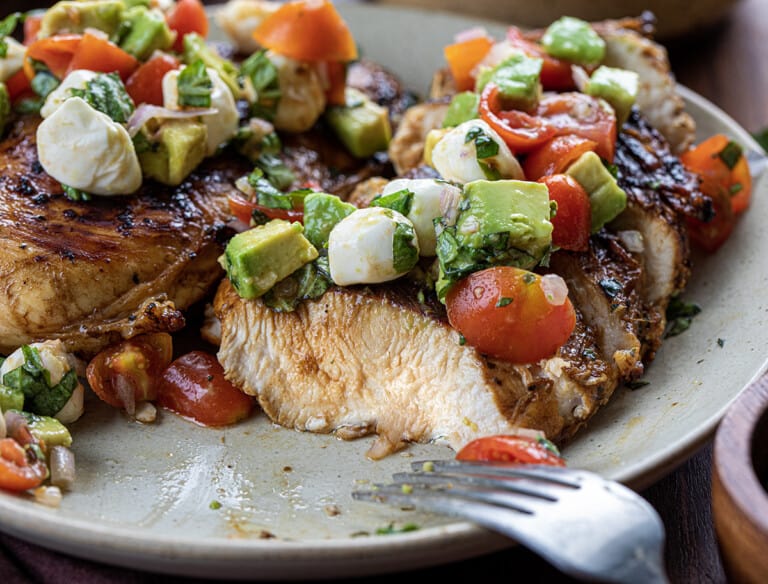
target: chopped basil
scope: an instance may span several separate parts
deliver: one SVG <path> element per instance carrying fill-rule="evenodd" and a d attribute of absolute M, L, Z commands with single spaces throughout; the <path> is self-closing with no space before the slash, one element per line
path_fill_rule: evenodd
<path fill-rule="evenodd" d="M 414 193 L 406 188 L 386 195 L 377 195 L 371 202 L 371 207 L 382 207 L 391 209 L 397 211 L 406 217 L 410 213 L 413 201 Z"/>
<path fill-rule="evenodd" d="M 38 350 L 28 345 L 23 345 L 21 349 L 25 359 L 24 364 L 9 372 L 3 376 L 2 383 L 13 390 L 21 391 L 25 399 L 25 408 L 32 413 L 48 416 L 53 416 L 61 410 L 70 398 L 78 383 L 76 373 L 72 369 L 55 385 L 51 385 L 50 373 L 44 366 Z"/>
<path fill-rule="evenodd" d="M 8 45 L 5 37 L 11 36 L 14 32 L 22 16 L 20 12 L 15 12 L 0 21 L 0 58 L 5 58 L 7 55 Z"/>
<path fill-rule="evenodd" d="M 281 94 L 279 86 L 278 72 L 276 67 L 266 55 L 266 50 L 258 50 L 242 63 L 240 70 L 241 76 L 249 79 L 256 92 L 256 96 L 251 108 L 251 115 L 273 121 Z"/>
<path fill-rule="evenodd" d="M 718 346 L 721 348 L 723 348 L 725 343 L 725 339 L 721 338 L 718 338 L 717 341 Z"/>
<path fill-rule="evenodd" d="M 524 283 L 527 285 L 531 285 L 532 284 L 536 281 L 536 277 L 535 274 L 531 273 L 525 273 L 522 278 Z"/>
<path fill-rule="evenodd" d="M 740 183 L 735 183 L 729 187 L 729 193 L 732 197 L 738 193 L 743 190 L 743 185 Z"/>
<path fill-rule="evenodd" d="M 88 193 L 70 186 L 62 184 L 62 188 L 66 197 L 72 201 L 87 201 L 91 200 L 91 195 Z"/>
<path fill-rule="evenodd" d="M 22 410 L 24 402 L 24 392 L 19 388 L 14 388 L 0 384 L 0 411 L 6 411 L 11 409 L 18 410 Z"/>
<path fill-rule="evenodd" d="M 478 160 L 481 160 L 493 157 L 497 155 L 499 151 L 499 146 L 497 142 L 482 128 L 478 126 L 473 126 L 467 133 L 465 139 L 465 144 L 474 141 L 476 150 L 476 155 Z"/>
<path fill-rule="evenodd" d="M 216 510 L 221 509 L 222 505 L 218 500 L 214 500 L 210 502 L 209 507 L 212 510 Z"/>
<path fill-rule="evenodd" d="M 463 334 L 459 334 L 459 344 L 460 346 L 464 346 L 466 343 L 466 339 Z"/>
<path fill-rule="evenodd" d="M 402 527 L 398 528 L 392 523 L 384 528 L 379 528 L 375 531 L 377 535 L 388 535 L 408 532 L 415 531 L 420 529 L 418 525 L 411 523 L 405 523 Z"/>
<path fill-rule="evenodd" d="M 278 312 L 290 312 L 296 309 L 302 300 L 319 298 L 333 285 L 323 260 L 327 263 L 327 258 L 321 257 L 314 262 L 306 264 L 271 288 L 262 298 L 266 306 Z"/>
<path fill-rule="evenodd" d="M 496 307 L 504 307 L 512 303 L 513 302 L 513 298 L 507 297 L 500 297 L 496 304 Z"/>
<path fill-rule="evenodd" d="M 192 107 L 207 108 L 211 106 L 211 96 L 213 87 L 213 83 L 207 71 L 205 64 L 202 59 L 197 59 L 182 70 L 178 78 L 178 99 L 179 105 Z"/>
<path fill-rule="evenodd" d="M 45 100 L 38 97 L 36 98 L 24 98 L 18 101 L 14 106 L 15 111 L 21 114 L 39 114 Z"/>
<path fill-rule="evenodd" d="M 740 145 L 733 141 L 729 141 L 723 149 L 718 153 L 718 157 L 724 162 L 729 169 L 733 170 L 739 160 L 743 155 L 743 150 Z"/>
<path fill-rule="evenodd" d="M 404 273 L 410 271 L 416 264 L 418 260 L 418 251 L 413 242 L 416 237 L 413 225 L 409 223 L 397 222 L 393 236 L 393 267 L 397 273 Z"/>
<path fill-rule="evenodd" d="M 262 153 L 256 161 L 256 165 L 261 169 L 268 180 L 274 187 L 281 190 L 286 189 L 294 183 L 295 179 L 295 175 L 287 165 L 276 155 L 269 153 Z"/>
<path fill-rule="evenodd" d="M 36 73 L 31 82 L 31 86 L 33 91 L 42 98 L 46 98 L 50 93 L 58 87 L 60 82 L 53 74 L 48 71 L 43 71 Z"/>
<path fill-rule="evenodd" d="M 690 327 L 693 318 L 701 312 L 701 307 L 695 303 L 689 302 L 685 302 L 677 296 L 671 299 L 666 312 L 667 326 L 665 333 L 665 338 L 675 336 L 684 332 Z"/>
<path fill-rule="evenodd" d="M 107 115 L 117 123 L 126 123 L 134 110 L 134 105 L 122 81 L 117 73 L 101 73 L 86 83 L 85 89 L 72 89 L 71 92 L 73 96 L 82 98 L 95 109 Z"/>

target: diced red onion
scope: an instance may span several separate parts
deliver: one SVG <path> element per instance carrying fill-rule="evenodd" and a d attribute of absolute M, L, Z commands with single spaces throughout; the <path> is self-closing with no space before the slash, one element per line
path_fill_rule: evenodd
<path fill-rule="evenodd" d="M 197 117 L 217 114 L 218 110 L 214 108 L 181 110 L 173 110 L 159 106 L 148 104 L 142 104 L 136 109 L 128 120 L 127 127 L 130 136 L 134 137 L 145 123 L 154 118 L 163 119 L 188 119 Z"/>
<path fill-rule="evenodd" d="M 540 286 L 550 304 L 554 306 L 560 306 L 564 304 L 568 295 L 568 288 L 566 282 L 559 276 L 555 274 L 547 274 L 542 276 Z"/>
<path fill-rule="evenodd" d="M 64 446 L 58 445 L 52 447 L 50 451 L 50 463 L 49 467 L 51 484 L 65 490 L 70 489 L 74 483 L 76 474 L 74 453 L 68 448 Z"/>

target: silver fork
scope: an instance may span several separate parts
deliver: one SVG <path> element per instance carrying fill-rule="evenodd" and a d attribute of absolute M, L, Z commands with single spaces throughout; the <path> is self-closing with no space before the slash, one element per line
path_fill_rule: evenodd
<path fill-rule="evenodd" d="M 652 506 L 638 494 L 621 484 L 587 471 L 553 466 L 503 463 L 463 462 L 454 459 L 412 462 L 413 473 L 395 473 L 392 484 L 379 484 L 368 490 L 357 490 L 352 493 L 354 499 L 393 504 L 405 508 L 419 508 L 467 520 L 505 535 L 537 554 L 567 575 L 584 580 L 633 584 L 668 583 L 663 560 L 665 533 L 663 524 Z"/>

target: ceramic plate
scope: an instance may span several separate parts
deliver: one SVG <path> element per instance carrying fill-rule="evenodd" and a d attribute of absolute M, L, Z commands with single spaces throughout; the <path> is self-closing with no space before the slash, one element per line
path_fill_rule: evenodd
<path fill-rule="evenodd" d="M 508 540 L 467 523 L 352 500 L 350 491 L 369 481 L 386 481 L 393 472 L 407 469 L 410 459 L 453 456 L 446 447 L 421 445 L 374 463 L 363 456 L 371 441 L 344 442 L 327 435 L 304 434 L 274 426 L 261 414 L 246 423 L 222 430 L 202 428 L 171 415 L 163 415 L 159 423 L 147 426 L 130 422 L 119 412 L 92 399 L 82 419 L 72 427 L 79 476 L 74 491 L 66 494 L 60 508 L 53 509 L 0 492 L 0 526 L 2 530 L 59 551 L 107 563 L 195 577 L 266 579 L 302 579 L 370 575 L 433 565 L 477 556 L 512 544 Z M 563 450 L 570 466 L 586 468 L 639 489 L 652 483 L 684 460 L 711 435 L 725 410 L 741 390 L 765 369 L 768 334 L 768 233 L 761 220 L 768 215 L 768 180 L 757 184 L 752 207 L 724 247 L 711 257 L 695 257 L 694 276 L 684 297 L 703 306 L 688 332 L 667 340 L 644 378 L 649 384 L 635 391 L 621 390 L 574 443 Z M 410 89 L 424 94 L 432 71 L 442 65 L 442 48 L 458 32 L 477 21 L 433 12 L 343 4 L 339 5 L 366 55 L 395 71 Z M 702 136 L 723 131 L 747 146 L 758 148 L 749 135 L 729 117 L 702 98 L 680 88 Z M 382 536 L 375 530 L 411 522 L 421 526 L 419 531 Z M 489 24 L 489 31 L 500 39 L 505 27 Z"/>

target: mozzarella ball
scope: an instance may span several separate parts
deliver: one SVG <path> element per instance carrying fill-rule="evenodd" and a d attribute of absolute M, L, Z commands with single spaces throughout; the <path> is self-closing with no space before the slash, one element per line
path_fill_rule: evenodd
<path fill-rule="evenodd" d="M 280 3 L 269 0 L 229 0 L 217 10 L 215 16 L 216 22 L 234 43 L 239 53 L 244 54 L 250 54 L 261 48 L 257 41 L 253 37 L 253 32 L 265 18 L 271 15 L 280 7 Z"/>
<path fill-rule="evenodd" d="M 72 97 L 71 89 L 85 89 L 88 82 L 97 77 L 98 73 L 88 70 L 75 70 L 68 74 L 56 89 L 51 92 L 46 99 L 40 111 L 42 117 L 47 118 L 57 110 L 62 104 L 66 100 Z"/>
<path fill-rule="evenodd" d="M 412 223 L 400 213 L 390 209 L 378 207 L 370 207 L 355 211 L 334 226 L 330 233 L 328 247 L 328 255 L 331 278 L 338 285 L 343 286 L 347 285 L 377 283 L 393 280 L 407 272 L 414 267 L 418 258 L 418 243 Z"/>
<path fill-rule="evenodd" d="M 217 113 L 200 117 L 202 121 L 207 127 L 207 138 L 206 153 L 208 157 L 216 153 L 219 147 L 236 135 L 239 127 L 239 116 L 234 97 L 230 89 L 214 69 L 206 68 L 212 83 L 211 100 L 210 109 L 216 109 Z M 162 81 L 164 107 L 173 110 L 184 109 L 179 105 L 178 86 L 178 78 L 181 70 L 172 70 L 165 74 Z"/>
<path fill-rule="evenodd" d="M 418 238 L 420 252 L 420 256 L 433 257 L 436 253 L 436 233 L 433 219 L 446 215 L 446 206 L 451 201 L 456 201 L 460 200 L 462 193 L 461 189 L 444 181 L 432 179 L 397 179 L 388 183 L 382 191 L 382 195 L 387 195 L 403 190 L 408 190 L 413 193 L 412 205 L 407 217 L 413 224 Z"/>
<path fill-rule="evenodd" d="M 134 193 L 142 185 L 142 173 L 132 140 L 126 129 L 106 115 L 93 108 L 78 96 L 65 101 L 47 118 L 39 126 L 37 132 L 38 156 L 43 169 L 62 184 L 96 195 L 122 195 Z"/>
<path fill-rule="evenodd" d="M 431 161 L 432 165 L 444 179 L 461 184 L 478 180 L 487 180 L 491 178 L 481 164 L 489 170 L 498 174 L 498 178 L 523 180 L 524 176 L 521 166 L 504 141 L 484 120 L 474 119 L 463 123 L 447 132 L 436 144 L 431 153 Z M 472 135 L 479 132 L 497 144 L 499 150 L 494 156 L 478 160 L 476 142 Z"/>
<path fill-rule="evenodd" d="M 26 47 L 10 36 L 4 37 L 7 45 L 6 57 L 0 59 L 0 82 L 4 82 L 14 75 L 22 68 L 24 59 L 26 52 Z"/>
<path fill-rule="evenodd" d="M 326 105 L 326 98 L 325 89 L 321 78 L 315 67 L 310 63 L 295 60 L 269 51 L 268 57 L 278 70 L 278 82 L 281 93 L 274 121 L 275 127 L 279 130 L 296 133 L 307 131 L 313 126 L 325 109 Z"/>

